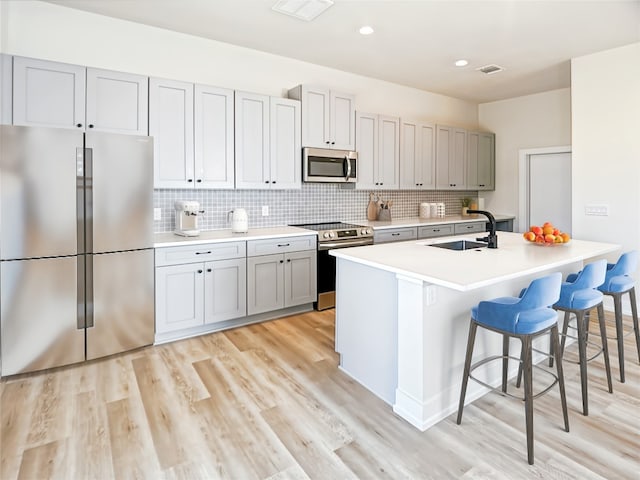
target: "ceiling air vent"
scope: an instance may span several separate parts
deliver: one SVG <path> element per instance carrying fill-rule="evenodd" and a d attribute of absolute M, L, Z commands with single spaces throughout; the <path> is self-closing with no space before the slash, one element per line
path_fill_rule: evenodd
<path fill-rule="evenodd" d="M 274 11 L 306 21 L 310 21 L 314 19 L 334 4 L 333 0 L 278 0 L 271 9 Z"/>
<path fill-rule="evenodd" d="M 490 64 L 479 68 L 477 70 L 483 73 L 488 75 L 497 73 L 502 71 L 505 69 L 502 67 L 494 64 Z"/>

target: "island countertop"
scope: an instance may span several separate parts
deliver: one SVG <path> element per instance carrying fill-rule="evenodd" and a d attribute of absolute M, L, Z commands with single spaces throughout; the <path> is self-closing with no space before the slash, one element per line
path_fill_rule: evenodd
<path fill-rule="evenodd" d="M 482 248 L 463 251 L 455 251 L 429 246 L 433 244 L 460 239 L 475 240 L 477 234 L 384 244 L 335 250 L 331 251 L 331 255 L 365 265 L 460 291 L 472 290 L 528 274 L 532 274 L 616 251 L 621 247 L 615 244 L 577 240 L 572 239 L 569 243 L 550 246 L 541 246 L 525 241 L 520 233 L 498 232 L 498 249 Z"/>
<path fill-rule="evenodd" d="M 371 220 L 365 220 L 351 221 L 355 224 L 370 227 L 376 230 L 392 229 L 402 227 L 415 227 L 450 224 L 478 222 L 488 222 L 487 218 L 483 215 L 450 215 L 443 217 L 422 218 L 418 217 L 394 218 L 388 221 Z M 497 222 L 516 219 L 514 215 L 502 214 L 495 214 L 494 216 Z"/>

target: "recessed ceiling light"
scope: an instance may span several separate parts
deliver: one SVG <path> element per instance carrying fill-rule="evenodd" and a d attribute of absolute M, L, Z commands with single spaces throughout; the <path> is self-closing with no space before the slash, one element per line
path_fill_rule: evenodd
<path fill-rule="evenodd" d="M 464 59 L 460 59 L 460 60 L 455 61 L 455 66 L 459 67 L 463 67 L 467 66 L 469 62 L 468 61 Z"/>
<path fill-rule="evenodd" d="M 374 33 L 374 29 L 370 26 L 364 26 L 359 29 L 359 33 L 363 35 L 369 35 L 373 33 Z"/>
<path fill-rule="evenodd" d="M 328 8 L 334 4 L 333 0 L 279 0 L 273 5 L 272 9 L 277 12 L 285 14 L 302 20 L 309 21 L 314 19 Z"/>

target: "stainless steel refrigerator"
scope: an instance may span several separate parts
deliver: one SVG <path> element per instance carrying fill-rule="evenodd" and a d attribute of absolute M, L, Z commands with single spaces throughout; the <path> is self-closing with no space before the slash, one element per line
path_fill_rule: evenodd
<path fill-rule="evenodd" d="M 152 232 L 153 188 L 152 138 L 61 129 L 2 125 L 0 129 L 0 345 L 2 376 L 50 368 L 102 357 L 153 343 L 154 335 L 154 262 Z"/>

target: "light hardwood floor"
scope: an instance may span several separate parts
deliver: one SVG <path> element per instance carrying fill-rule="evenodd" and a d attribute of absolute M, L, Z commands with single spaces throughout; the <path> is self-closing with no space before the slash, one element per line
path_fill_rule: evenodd
<path fill-rule="evenodd" d="M 263 479 L 486 478 L 501 479 L 534 478 L 553 479 L 640 478 L 640 372 L 632 337 L 627 337 L 627 383 L 619 383 L 614 341 L 610 342 L 615 394 L 607 394 L 602 359 L 589 363 L 590 416 L 582 417 L 578 366 L 565 361 L 571 433 L 563 432 L 557 388 L 534 402 L 536 464 L 527 465 L 523 403 L 490 393 L 465 408 L 462 426 L 455 425 L 455 414 L 422 433 L 394 415 L 390 407 L 340 371 L 334 347 L 334 311 L 330 310 L 299 315 L 141 350 L 90 363 L 1 381 L 1 479 Z"/>

